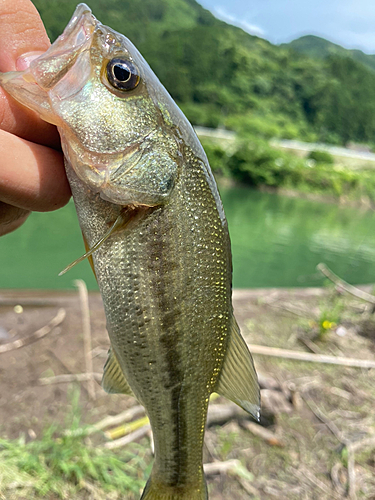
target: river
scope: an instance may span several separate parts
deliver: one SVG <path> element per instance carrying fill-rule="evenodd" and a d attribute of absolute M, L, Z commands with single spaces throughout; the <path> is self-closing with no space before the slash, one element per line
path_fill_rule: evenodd
<path fill-rule="evenodd" d="M 324 262 L 338 275 L 353 284 L 375 283 L 375 212 L 261 192 L 237 187 L 233 188 L 222 188 L 221 192 L 231 234 L 234 272 L 233 277 L 234 287 L 244 288 L 259 287 L 302 287 L 322 285 L 323 279 L 315 269 L 318 262 Z M 68 264 L 85 252 L 72 201 L 64 209 L 50 213 L 34 213 L 21 229 L 0 239 L 0 288 L 72 288 L 74 279 L 83 278 L 91 289 L 96 289 L 96 284 L 88 262 L 81 262 L 61 278 L 57 274 Z"/>

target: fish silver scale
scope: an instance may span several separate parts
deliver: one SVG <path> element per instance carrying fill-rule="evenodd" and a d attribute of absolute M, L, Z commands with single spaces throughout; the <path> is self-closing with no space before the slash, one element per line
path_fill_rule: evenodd
<path fill-rule="evenodd" d="M 154 432 L 155 450 L 154 475 L 171 485 L 189 480 L 201 474 L 203 435 L 209 396 L 213 390 L 223 360 L 230 317 L 225 312 L 231 310 L 230 245 L 226 226 L 220 215 L 215 197 L 210 188 L 203 164 L 186 148 L 183 167 L 169 203 L 157 209 L 139 224 L 136 230 L 114 234 L 94 254 L 95 270 L 103 299 L 111 344 L 119 359 L 125 375 L 136 396 L 146 408 Z M 89 246 L 95 244 L 119 214 L 119 207 L 104 201 L 97 195 L 90 193 L 70 169 L 70 180 L 82 230 Z M 178 370 L 171 370 L 167 358 L 172 355 Z M 179 400 L 176 408 L 175 401 L 177 387 Z M 162 304 L 158 298 L 158 292 L 163 294 Z M 213 375 L 207 381 L 207 372 Z M 190 201 L 186 203 L 187 193 Z"/>

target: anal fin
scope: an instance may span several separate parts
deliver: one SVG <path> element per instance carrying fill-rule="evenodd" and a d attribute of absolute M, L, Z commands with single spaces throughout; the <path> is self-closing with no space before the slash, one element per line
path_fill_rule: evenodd
<path fill-rule="evenodd" d="M 241 334 L 235 318 L 232 315 L 232 322 L 227 351 L 224 360 L 215 391 L 238 405 L 253 416 L 258 422 L 260 418 L 260 394 L 258 381 L 251 354 Z"/>
<path fill-rule="evenodd" d="M 108 352 L 108 357 L 106 362 L 104 366 L 104 372 L 101 385 L 106 392 L 111 394 L 118 393 L 130 395 L 134 397 L 134 394 L 125 378 L 122 370 L 111 347 Z"/>

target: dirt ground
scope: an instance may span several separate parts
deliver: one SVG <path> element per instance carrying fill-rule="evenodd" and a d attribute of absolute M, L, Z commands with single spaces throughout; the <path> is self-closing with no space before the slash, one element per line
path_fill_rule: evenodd
<path fill-rule="evenodd" d="M 262 499 L 375 499 L 375 370 L 293 360 L 256 354 L 254 360 L 260 376 L 263 407 L 262 429 L 271 432 L 271 437 L 257 435 L 251 430 L 250 419 L 243 413 L 221 425 L 207 428 L 204 462 L 222 462 L 236 458 L 252 474 L 243 476 L 230 472 L 208 476 L 209 493 L 212 500 L 257 498 Z M 85 372 L 81 309 L 77 292 L 2 290 L 0 294 L 0 437 L 16 438 L 23 434 L 28 439 L 36 439 L 51 422 L 65 422 L 69 403 L 68 392 L 70 384 L 41 385 L 40 378 Z M 329 287 L 325 289 L 300 289 L 234 290 L 235 314 L 248 343 L 304 352 L 370 360 L 374 361 L 375 321 L 367 303 Z M 96 401 L 90 400 L 86 383 L 81 383 L 80 403 L 85 423 L 94 423 L 109 415 L 114 415 L 136 404 L 134 399 L 119 395 L 107 395 L 96 383 Z M 109 344 L 100 294 L 89 293 L 92 336 L 93 371 L 101 374 Z M 61 307 L 65 309 L 66 317 L 62 323 L 38 341 L 17 349 L 1 353 L 1 347 L 16 340 L 27 338 L 54 318 Z M 214 404 L 226 404 L 220 397 Z M 143 438 L 146 446 L 149 438 Z"/>

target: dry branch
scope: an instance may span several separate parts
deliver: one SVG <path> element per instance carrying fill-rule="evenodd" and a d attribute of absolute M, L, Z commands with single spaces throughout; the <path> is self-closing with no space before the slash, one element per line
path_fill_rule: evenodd
<path fill-rule="evenodd" d="M 0 354 L 23 347 L 32 343 L 42 338 L 48 334 L 55 328 L 62 323 L 66 316 L 66 310 L 61 308 L 58 312 L 56 316 L 46 325 L 36 331 L 32 334 L 25 338 L 13 341 L 4 345 L 0 345 Z"/>
<path fill-rule="evenodd" d="M 78 436 L 83 435 L 90 435 L 94 433 L 98 432 L 108 427 L 116 425 L 132 420 L 132 419 L 141 415 L 144 415 L 145 411 L 143 406 L 138 405 L 128 409 L 117 415 L 113 416 L 108 416 L 103 419 L 97 423 L 93 425 L 86 427 L 79 428 L 73 431 L 67 429 L 65 432 L 66 435 L 74 435 Z"/>
<path fill-rule="evenodd" d="M 243 427 L 248 430 L 254 435 L 261 438 L 269 444 L 273 446 L 284 447 L 285 443 L 276 436 L 276 434 L 256 423 L 248 421 L 244 421 L 242 424 Z"/>
<path fill-rule="evenodd" d="M 74 282 L 78 289 L 79 293 L 82 317 L 82 321 L 84 344 L 84 352 L 86 371 L 88 373 L 93 373 L 93 363 L 91 353 L 92 349 L 91 334 L 90 318 L 89 303 L 87 286 L 83 280 L 79 279 Z M 94 380 L 90 377 L 87 381 L 87 389 L 90 399 L 94 400 L 96 399 L 95 388 Z"/>
<path fill-rule="evenodd" d="M 224 423 L 234 418 L 238 417 L 247 418 L 247 413 L 236 405 L 232 404 L 223 405 L 225 404 L 216 404 L 208 407 L 208 411 L 207 420 L 207 426 L 214 425 L 219 425 Z"/>
<path fill-rule="evenodd" d="M 105 443 L 105 444 L 101 446 L 108 449 L 113 449 L 125 446 L 145 436 L 151 429 L 151 428 L 150 424 L 145 425 L 139 429 L 123 437 L 110 442 Z"/>
<path fill-rule="evenodd" d="M 352 295 L 365 301 L 375 305 L 375 296 L 361 290 L 346 282 L 330 270 L 324 263 L 317 264 L 317 269 L 325 276 L 336 285 Z"/>
<path fill-rule="evenodd" d="M 312 399 L 308 397 L 304 394 L 302 394 L 302 397 L 310 409 L 319 420 L 327 426 L 327 427 L 337 439 L 341 443 L 345 445 L 347 444 L 347 440 L 343 434 L 338 428 L 335 423 L 328 418 L 317 406 Z"/>
<path fill-rule="evenodd" d="M 341 462 L 336 462 L 333 466 L 331 470 L 331 479 L 335 489 L 338 494 L 340 494 L 342 498 L 344 498 L 346 491 L 340 479 L 340 472 L 342 468 L 343 470 L 343 466 Z"/>
<path fill-rule="evenodd" d="M 209 463 L 204 464 L 204 471 L 206 475 L 213 475 L 217 474 L 224 473 L 237 468 L 241 465 L 240 461 L 236 459 L 232 459 L 227 461 L 221 462 L 220 461 Z"/>
<path fill-rule="evenodd" d="M 41 378 L 39 380 L 40 385 L 46 385 L 62 383 L 80 382 L 95 381 L 101 381 L 102 377 L 101 373 L 83 373 L 79 374 L 66 374 L 49 377 Z"/>
<path fill-rule="evenodd" d="M 350 447 L 352 448 L 353 452 L 355 452 L 363 448 L 375 448 L 375 436 L 371 435 L 361 440 L 354 442 L 350 443 Z"/>
<path fill-rule="evenodd" d="M 124 424 L 119 427 L 110 430 L 105 432 L 105 435 L 108 439 L 115 440 L 125 435 L 128 435 L 148 424 L 149 424 L 149 420 L 147 416 L 144 417 L 128 423 Z"/>
<path fill-rule="evenodd" d="M 131 420 L 136 417 L 143 415 L 145 413 L 144 406 L 138 405 L 124 411 L 118 415 L 105 417 L 104 419 L 97 423 L 93 426 L 97 430 L 102 430 L 105 428 L 127 422 Z"/>
<path fill-rule="evenodd" d="M 19 296 L 15 297 L 4 297 L 0 295 L 0 307 L 13 307 L 18 305 L 22 305 L 24 307 L 55 307 L 59 305 L 61 301 L 57 299 L 45 298 L 33 298 L 27 297 L 19 298 Z"/>
<path fill-rule="evenodd" d="M 375 368 L 375 361 L 333 356 L 320 354 L 316 354 L 271 347 L 249 344 L 248 345 L 250 351 L 254 354 L 290 359 L 301 361 L 321 363 L 332 364 L 351 367 L 364 368 Z"/>
<path fill-rule="evenodd" d="M 348 498 L 352 500 L 356 500 L 357 497 L 356 492 L 356 486 L 355 463 L 355 455 L 353 449 L 349 446 L 347 446 L 347 454 L 348 452 L 347 459 L 348 481 Z"/>
<path fill-rule="evenodd" d="M 305 484 L 311 484 L 315 486 L 320 490 L 328 496 L 326 498 L 336 499 L 334 500 L 340 500 L 336 493 L 329 488 L 326 484 L 315 476 L 310 470 L 305 467 L 301 468 L 290 467 L 291 472 Z"/>
<path fill-rule="evenodd" d="M 332 421 L 328 419 L 320 409 L 313 403 L 311 399 L 304 395 L 302 396 L 309 407 L 316 417 L 323 422 L 338 440 L 341 444 L 345 446 L 348 454 L 347 463 L 348 491 L 348 498 L 352 500 L 356 500 L 357 496 L 356 491 L 355 456 L 355 452 L 361 448 L 367 446 L 375 446 L 375 436 L 366 437 L 365 439 L 355 442 L 350 442 Z M 332 479 L 334 484 L 338 484 L 337 478 L 333 475 Z M 335 472 L 333 468 L 331 472 Z"/>

